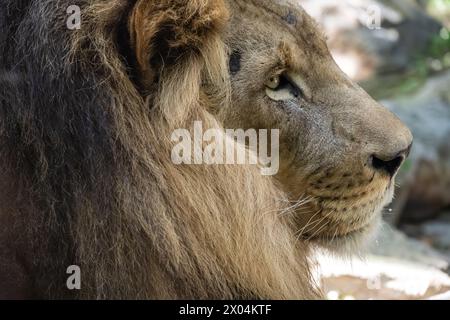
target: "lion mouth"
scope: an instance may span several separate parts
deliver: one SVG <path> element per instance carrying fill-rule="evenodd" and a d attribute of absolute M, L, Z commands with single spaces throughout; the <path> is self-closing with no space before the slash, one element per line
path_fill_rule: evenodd
<path fill-rule="evenodd" d="M 332 210 L 329 206 L 335 207 L 339 204 L 333 203 L 328 203 L 327 207 L 323 207 L 315 208 L 322 212 L 321 217 L 315 218 L 318 222 L 302 232 L 302 238 L 306 241 L 310 243 L 337 253 L 344 253 L 362 251 L 376 234 L 381 221 L 383 207 L 387 204 L 390 198 L 390 192 L 387 190 L 373 199 L 370 206 L 360 206 L 352 208 L 354 210 L 340 211 Z M 307 222 L 306 225 L 311 225 L 311 222 Z"/>
<path fill-rule="evenodd" d="M 330 241 L 336 241 L 361 235 L 372 230 L 372 224 L 380 217 L 384 207 L 390 203 L 393 197 L 393 188 L 391 183 L 380 190 L 371 192 L 365 191 L 363 196 L 343 195 L 334 198 L 329 196 L 316 196 L 316 201 L 311 203 L 311 210 L 320 213 L 312 215 L 312 218 L 308 217 L 302 217 L 300 221 L 307 225 L 303 233 L 303 237 L 308 240 L 313 240 L 322 239 Z"/>

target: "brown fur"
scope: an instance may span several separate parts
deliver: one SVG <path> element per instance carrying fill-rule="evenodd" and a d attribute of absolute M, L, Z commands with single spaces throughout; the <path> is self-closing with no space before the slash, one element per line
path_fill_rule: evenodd
<path fill-rule="evenodd" d="M 219 109 L 218 118 L 229 128 L 259 128 L 280 129 L 280 170 L 276 179 L 293 202 L 303 198 L 308 200 L 295 214 L 297 235 L 301 238 L 323 244 L 335 251 L 351 252 L 365 244 L 377 229 L 383 207 L 392 200 L 396 170 L 390 173 L 373 165 L 374 157 L 386 160 L 404 159 L 412 140 L 411 133 L 399 119 L 374 100 L 340 70 L 329 53 L 325 39 L 316 22 L 293 0 L 237 0 L 229 2 L 232 14 L 226 33 L 225 41 L 233 54 L 240 58 L 239 67 L 232 73 L 231 80 L 232 91 L 231 106 Z M 284 98 L 276 100 L 265 83 L 274 76 L 284 78 L 302 92 L 296 97 L 285 91 Z"/>
<path fill-rule="evenodd" d="M 18 185 L 11 193 L 22 192 L 27 200 L 14 199 L 11 212 L 2 206 L 1 217 L 14 217 L 20 229 L 25 228 L 28 239 L 26 244 L 35 254 L 27 255 L 35 297 L 70 297 L 74 294 L 66 289 L 62 275 L 69 264 L 79 264 L 82 271 L 82 288 L 74 297 L 91 298 L 318 298 L 319 294 L 311 279 L 307 244 L 295 240 L 290 220 L 279 215 L 286 207 L 285 197 L 269 178 L 262 177 L 257 168 L 249 166 L 174 166 L 170 159 L 171 143 L 169 139 L 172 130 L 181 126 L 189 127 L 193 119 L 201 119 L 209 127 L 221 127 L 208 110 L 210 102 L 220 99 L 222 104 L 228 99 L 227 67 L 221 33 L 228 14 L 222 1 L 160 1 L 154 9 L 149 1 L 138 1 L 132 11 L 129 26 L 131 33 L 146 30 L 143 35 L 136 34 L 131 43 L 136 46 L 138 64 L 149 59 L 140 58 L 141 43 L 138 39 L 143 36 L 149 39 L 150 48 L 176 48 L 175 53 L 167 53 L 165 70 L 159 70 L 157 86 L 146 99 L 142 98 L 127 74 L 115 44 L 114 24 L 125 11 L 124 1 L 95 2 L 83 11 L 83 28 L 71 34 L 71 48 L 66 57 L 66 67 L 76 66 L 81 74 L 98 74 L 98 87 L 87 89 L 107 92 L 112 99 L 107 103 L 99 105 L 111 120 L 111 130 L 104 143 L 112 144 L 111 159 L 103 158 L 102 149 L 93 150 L 99 163 L 97 170 L 89 169 L 89 180 L 82 180 L 83 171 L 73 170 L 67 185 L 62 175 L 55 177 L 66 194 L 53 191 L 51 176 L 55 169 L 52 160 L 56 155 L 38 149 L 45 172 L 34 165 L 26 165 L 28 172 L 41 175 L 39 182 L 26 173 L 17 171 L 12 164 L 22 154 L 16 150 L 11 154 L 2 153 L 2 158 L 9 157 L 6 167 L 11 173 L 11 180 L 23 179 L 29 188 Z M 151 9 L 151 16 L 144 22 L 167 24 L 177 36 L 166 44 L 158 43 L 157 30 L 146 25 L 139 16 Z M 60 221 L 59 201 L 67 201 L 71 204 L 61 227 Z M 71 164 L 71 158 L 64 158 L 62 168 Z M 33 119 L 23 124 L 31 128 Z M 53 196 L 57 202 L 48 205 Z M 59 256 L 66 251 L 67 257 Z"/>
<path fill-rule="evenodd" d="M 372 100 L 337 68 L 316 25 L 303 10 L 289 1 L 247 0 L 139 0 L 79 1 L 82 8 L 82 29 L 71 31 L 64 29 L 66 18 L 63 14 L 70 1 L 28 0 L 18 12 L 12 0 L 7 0 L 0 9 L 11 14 L 2 29 L 17 41 L 6 42 L 0 56 L 0 67 L 8 72 L 0 81 L 0 153 L 1 159 L 0 228 L 1 252 L 0 292 L 15 297 L 76 298 L 137 298 L 141 299 L 214 298 L 314 299 L 322 297 L 311 276 L 311 240 L 342 238 L 371 224 L 389 198 L 393 178 L 368 166 L 368 157 L 375 152 L 390 152 L 410 143 L 410 133 L 396 118 Z M 174 129 L 192 128 L 193 120 L 202 120 L 204 128 L 281 128 L 281 169 L 277 178 L 263 177 L 257 167 L 244 165 L 174 165 L 170 157 L 173 144 L 169 139 Z M 275 102 L 268 98 L 265 83 L 272 76 L 288 71 L 304 77 L 304 98 Z M 66 268 L 73 264 L 80 265 L 82 273 L 82 290 L 70 291 L 65 287 Z M 229 64 L 230 55 L 235 59 L 233 69 Z"/>

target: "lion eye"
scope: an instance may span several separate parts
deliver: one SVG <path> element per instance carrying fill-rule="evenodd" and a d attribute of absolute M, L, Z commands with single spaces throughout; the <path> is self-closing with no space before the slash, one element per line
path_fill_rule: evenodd
<path fill-rule="evenodd" d="M 270 88 L 270 89 L 274 90 L 278 88 L 280 84 L 280 76 L 272 76 L 266 83 L 266 87 Z"/>
<path fill-rule="evenodd" d="M 271 77 L 265 84 L 266 88 L 266 93 L 268 97 L 275 101 L 282 101 L 286 100 L 297 99 L 303 97 L 303 92 L 293 80 L 286 75 L 282 74 L 280 75 Z"/>

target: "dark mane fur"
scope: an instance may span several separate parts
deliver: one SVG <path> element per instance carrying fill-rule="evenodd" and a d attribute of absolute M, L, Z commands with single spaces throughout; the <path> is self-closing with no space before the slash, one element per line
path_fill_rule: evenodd
<path fill-rule="evenodd" d="M 226 65 L 220 51 L 220 16 L 218 26 L 207 26 L 200 51 L 211 58 L 214 65 L 197 52 L 185 54 L 183 59 L 161 72 L 160 86 L 145 99 L 134 80 L 133 63 L 123 32 L 135 1 L 3 0 L 0 4 L 0 216 L 0 258 L 5 277 L 0 276 L 0 291 L 30 298 L 213 298 L 254 297 L 263 298 L 318 297 L 310 279 L 306 245 L 295 241 L 288 222 L 276 216 L 285 207 L 280 201 L 284 196 L 270 180 L 259 176 L 258 169 L 227 167 L 196 168 L 174 167 L 170 162 L 169 133 L 178 125 L 191 123 L 191 119 L 202 119 L 211 126 L 219 126 L 203 105 L 201 82 L 209 75 L 208 84 L 217 85 L 216 93 L 224 88 Z M 82 291 L 69 291 L 65 286 L 67 266 L 80 265 L 82 272 Z M 66 8 L 74 3 L 82 9 L 82 26 L 80 30 L 68 30 Z M 206 15 L 211 10 L 207 1 L 160 1 L 169 7 L 174 3 L 186 3 Z M 199 93 L 191 92 L 180 101 L 177 91 L 186 92 L 197 82 Z M 8 281 L 14 274 L 20 281 L 8 289 Z"/>

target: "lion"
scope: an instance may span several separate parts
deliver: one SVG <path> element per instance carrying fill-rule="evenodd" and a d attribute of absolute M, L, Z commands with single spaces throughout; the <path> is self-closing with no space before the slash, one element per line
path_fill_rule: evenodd
<path fill-rule="evenodd" d="M 8 0 L 0 2 L 0 159 L 0 294 L 3 298 L 90 299 L 319 299 L 324 297 L 312 274 L 314 268 L 313 253 L 318 245 L 337 252 L 357 249 L 368 241 L 378 225 L 382 209 L 392 198 L 395 176 L 412 143 L 411 133 L 396 117 L 377 103 L 341 72 L 332 59 L 319 27 L 294 0 L 241 0 L 76 0 L 81 12 L 81 28 L 67 29 L 67 9 L 74 1 Z M 171 134 L 177 128 L 191 128 L 194 121 L 201 121 L 206 128 L 272 128 L 280 130 L 280 172 L 273 177 L 262 176 L 257 165 L 175 165 L 170 157 L 172 147 Z M 81 287 L 72 291 L 66 284 L 68 267 L 76 265 L 81 272 Z"/>

